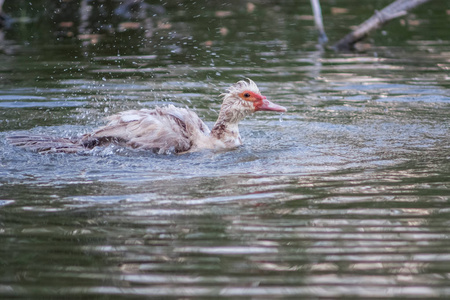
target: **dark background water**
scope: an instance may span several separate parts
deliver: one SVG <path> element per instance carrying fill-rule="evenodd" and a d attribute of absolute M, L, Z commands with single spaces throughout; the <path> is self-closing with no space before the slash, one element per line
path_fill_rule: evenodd
<path fill-rule="evenodd" d="M 176 299 L 221 298 L 249 298 L 449 297 L 450 260 L 450 143 L 449 139 L 450 41 L 449 37 L 450 3 L 435 0 L 388 24 L 365 40 L 364 52 L 340 53 L 318 46 L 309 1 L 182 1 L 148 2 L 144 15 L 117 10 L 120 1 L 5 1 L 3 8 L 12 23 L 1 31 L 0 63 L 0 298 L 77 299 L 171 298 Z M 147 108 L 170 103 L 194 109 L 210 126 L 215 120 L 220 106 L 219 93 L 244 76 L 252 78 L 268 98 L 288 108 L 287 114 L 259 113 L 241 123 L 244 147 L 226 152 L 205 152 L 182 155 L 160 155 L 112 147 L 96 149 L 85 155 L 40 155 L 12 147 L 4 138 L 18 133 L 77 137 L 104 123 L 103 117 L 121 110 Z M 322 1 L 325 28 L 332 43 L 391 1 L 341 1 Z M 90 16 L 78 10 L 82 4 L 92 4 Z"/>

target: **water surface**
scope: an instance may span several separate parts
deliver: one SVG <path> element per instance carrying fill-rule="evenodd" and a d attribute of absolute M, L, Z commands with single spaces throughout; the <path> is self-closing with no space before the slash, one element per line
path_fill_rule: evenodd
<path fill-rule="evenodd" d="M 196 299 L 201 298 L 258 298 L 449 297 L 450 243 L 450 137 L 448 117 L 450 106 L 448 17 L 435 2 L 402 22 L 394 22 L 382 33 L 373 35 L 374 46 L 364 53 L 337 53 L 318 47 L 307 1 L 299 7 L 287 2 L 282 5 L 255 2 L 254 12 L 225 3 L 218 7 L 168 6 L 163 21 L 171 26 L 159 26 L 148 40 L 138 34 L 132 42 L 102 40 L 97 44 L 63 40 L 50 45 L 37 40 L 29 46 L 11 32 L 7 50 L 0 54 L 0 296 L 7 298 L 142 299 L 153 297 Z M 88 153 L 40 155 L 12 147 L 5 141 L 6 135 L 31 134 L 76 137 L 104 124 L 103 116 L 127 109 L 149 108 L 170 103 L 194 109 L 211 127 L 220 109 L 220 94 L 231 84 L 247 76 L 253 79 L 268 98 L 289 109 L 285 114 L 259 113 L 241 122 L 244 145 L 232 151 L 194 153 L 183 155 L 163 155 L 114 147 L 98 148 Z M 338 4 L 350 11 L 336 15 L 326 2 L 323 11 L 329 21 L 328 36 L 337 39 L 346 33 L 347 27 L 361 21 L 348 0 Z M 357 10 L 370 15 L 369 8 Z"/>

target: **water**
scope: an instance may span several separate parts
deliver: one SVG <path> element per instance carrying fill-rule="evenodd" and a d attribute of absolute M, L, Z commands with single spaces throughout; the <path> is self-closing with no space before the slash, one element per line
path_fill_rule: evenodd
<path fill-rule="evenodd" d="M 256 10 L 244 19 L 245 7 L 228 17 L 207 19 L 217 10 L 233 11 L 227 3 L 214 7 L 168 7 L 164 21 L 171 25 L 156 30 L 151 41 L 133 40 L 129 44 L 102 42 L 96 45 L 62 42 L 47 46 L 39 40 L 27 47 L 13 34 L 5 45 L 9 48 L 0 55 L 0 292 L 1 298 L 70 299 L 222 298 L 226 299 L 390 297 L 449 297 L 450 201 L 449 81 L 450 43 L 448 36 L 448 17 L 436 3 L 405 19 L 409 26 L 394 21 L 384 32 L 373 35 L 375 46 L 363 53 L 339 54 L 316 47 L 312 22 L 301 15 L 309 14 L 308 2 L 297 8 L 292 2 L 279 6 L 255 2 Z M 220 106 L 219 94 L 242 77 L 251 77 L 269 99 L 288 108 L 286 114 L 259 113 L 241 123 L 244 146 L 231 151 L 165 155 L 108 147 L 77 155 L 59 154 L 41 155 L 14 148 L 5 141 L 6 136 L 26 133 L 76 137 L 104 124 L 102 117 L 126 109 L 146 108 L 171 103 L 192 108 L 211 126 Z M 353 10 L 338 16 L 330 14 L 331 7 L 325 3 L 324 14 L 333 25 L 326 31 L 330 39 L 339 39 L 349 26 L 359 22 Z M 342 7 L 353 7 L 343 0 Z"/>

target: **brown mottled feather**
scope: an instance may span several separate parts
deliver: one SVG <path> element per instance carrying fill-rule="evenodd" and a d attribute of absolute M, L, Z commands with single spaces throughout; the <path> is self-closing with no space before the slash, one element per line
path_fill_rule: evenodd
<path fill-rule="evenodd" d="M 34 152 L 45 153 L 75 153 L 80 152 L 87 149 L 78 140 L 74 140 L 67 138 L 63 138 L 43 136 L 10 136 L 6 138 L 9 142 L 9 143 L 15 146 L 22 147 Z"/>
<path fill-rule="evenodd" d="M 110 123 L 91 134 L 83 137 L 83 143 L 88 144 L 95 140 L 96 146 L 103 145 L 111 143 L 111 138 L 115 138 L 121 140 L 123 145 L 128 147 L 150 150 L 155 150 L 161 153 L 170 152 L 184 152 L 190 150 L 194 142 L 192 139 L 199 135 L 209 135 L 209 130 L 207 127 L 194 112 L 183 108 L 178 108 L 172 105 L 165 107 L 158 107 L 152 110 L 147 109 L 126 111 L 109 117 Z"/>

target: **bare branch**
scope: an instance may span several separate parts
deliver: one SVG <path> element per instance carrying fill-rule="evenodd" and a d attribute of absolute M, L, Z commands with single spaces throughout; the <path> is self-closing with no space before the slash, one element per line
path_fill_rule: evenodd
<path fill-rule="evenodd" d="M 365 37 L 372 31 L 380 28 L 389 21 L 395 18 L 406 15 L 408 10 L 410 10 L 431 0 L 396 0 L 396 1 L 387 6 L 380 11 L 375 11 L 374 15 L 370 18 L 361 24 L 352 32 L 347 35 L 339 41 L 333 46 L 335 49 L 340 51 L 345 50 L 352 50 L 355 43 L 361 40 Z"/>
<path fill-rule="evenodd" d="M 323 44 L 327 42 L 328 40 L 327 36 L 325 32 L 322 20 L 322 14 L 320 5 L 319 0 L 310 0 L 313 11 L 315 23 L 315 25 L 319 32 L 319 43 Z"/>

